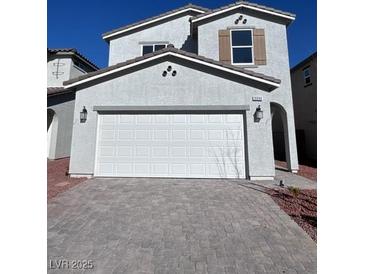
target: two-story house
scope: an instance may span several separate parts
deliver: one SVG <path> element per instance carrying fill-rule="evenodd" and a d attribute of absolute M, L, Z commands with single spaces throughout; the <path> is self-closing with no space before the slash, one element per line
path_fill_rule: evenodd
<path fill-rule="evenodd" d="M 305 163 L 316 165 L 317 159 L 317 51 L 305 59 L 294 66 L 291 70 L 291 77 L 293 97 L 293 102 L 295 117 L 296 132 L 303 135 L 302 139 L 297 138 L 298 146 L 298 150 L 303 154 L 298 156 Z"/>
<path fill-rule="evenodd" d="M 70 156 L 73 121 L 75 98 L 75 91 L 66 89 L 62 86 L 64 81 L 71 79 L 90 72 L 98 70 L 99 68 L 74 49 L 70 48 L 60 48 L 58 49 L 47 49 L 47 136 L 47 158 L 53 160 Z"/>
<path fill-rule="evenodd" d="M 289 171 L 296 172 L 298 168 L 287 39 L 287 27 L 295 18 L 294 14 L 243 1 L 212 10 L 189 4 L 181 8 L 103 34 L 103 38 L 109 45 L 109 67 L 64 82 L 66 88 L 76 92 L 70 167 L 70 175 L 75 176 L 205 178 L 245 178 L 253 180 L 274 179 L 275 171 L 271 120 L 273 112 L 281 116 L 285 133 L 286 154 Z"/>

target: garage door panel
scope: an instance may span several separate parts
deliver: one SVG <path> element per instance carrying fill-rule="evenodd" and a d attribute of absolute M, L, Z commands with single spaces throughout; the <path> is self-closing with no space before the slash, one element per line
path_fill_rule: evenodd
<path fill-rule="evenodd" d="M 194 157 L 205 157 L 206 155 L 206 153 L 207 149 L 201 145 L 200 147 L 199 144 L 193 144 L 196 146 L 193 146 L 189 147 L 189 156 Z"/>
<path fill-rule="evenodd" d="M 97 165 L 97 169 L 98 167 L 99 172 L 105 175 L 110 175 L 110 176 L 114 174 L 113 170 L 114 164 L 115 163 L 109 163 L 103 162 L 105 163 L 101 163 Z"/>
<path fill-rule="evenodd" d="M 125 176 L 133 176 L 133 164 L 132 164 L 128 162 L 124 163 L 119 163 L 115 164 L 116 169 L 116 173 L 119 174 L 125 174 Z"/>
<path fill-rule="evenodd" d="M 154 129 L 153 132 L 153 140 L 168 140 L 169 138 L 169 130 L 163 129 Z"/>
<path fill-rule="evenodd" d="M 150 174 L 150 164 L 145 162 L 141 162 L 143 163 L 135 163 L 134 166 L 134 172 L 136 175 L 137 176 L 145 176 L 146 174 Z"/>
<path fill-rule="evenodd" d="M 117 122 L 116 121 L 119 117 L 120 116 L 108 115 L 103 115 L 102 117 L 101 115 L 100 121 L 102 126 L 105 126 L 109 124 L 113 125 Z"/>
<path fill-rule="evenodd" d="M 152 172 L 155 175 L 168 175 L 169 169 L 169 164 L 165 163 L 153 163 L 151 164 Z"/>
<path fill-rule="evenodd" d="M 170 118 L 169 115 L 154 115 L 153 118 L 153 122 L 156 124 L 165 124 L 169 123 L 170 119 L 168 118 Z"/>
<path fill-rule="evenodd" d="M 114 147 L 101 147 L 100 152 L 100 156 L 103 157 L 114 156 L 115 154 L 115 152 L 116 148 Z"/>
<path fill-rule="evenodd" d="M 229 178 L 244 177 L 244 164 L 243 115 L 237 114 L 176 114 L 129 115 L 122 114 L 118 115 L 99 115 L 98 136 L 96 155 L 95 176 L 146 177 L 219 178 Z"/>
<path fill-rule="evenodd" d="M 113 130 L 102 130 L 101 133 L 101 140 L 114 140 L 115 138 L 116 133 L 115 130 L 111 129 Z"/>
<path fill-rule="evenodd" d="M 151 124 L 152 116 L 150 115 L 137 115 L 136 118 L 137 119 L 136 123 L 140 125 L 149 125 Z"/>
<path fill-rule="evenodd" d="M 127 146 L 116 146 L 117 148 L 117 154 L 116 154 L 117 156 L 132 157 L 133 155 L 133 147 Z"/>
<path fill-rule="evenodd" d="M 121 130 L 118 130 L 118 140 L 134 140 L 134 130 L 132 129 L 125 129 Z"/>
<path fill-rule="evenodd" d="M 152 149 L 152 157 L 156 158 L 161 157 L 168 157 L 169 155 L 169 147 L 167 146 L 153 146 Z"/>

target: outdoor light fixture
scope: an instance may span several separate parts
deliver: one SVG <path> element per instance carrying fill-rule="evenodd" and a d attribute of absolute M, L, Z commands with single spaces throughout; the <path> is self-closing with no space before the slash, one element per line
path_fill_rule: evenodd
<path fill-rule="evenodd" d="M 172 73 L 172 76 L 176 76 L 177 73 L 175 69 Z"/>
<path fill-rule="evenodd" d="M 243 16 L 241 14 L 239 17 L 239 20 L 242 20 Z"/>
<path fill-rule="evenodd" d="M 167 73 L 167 71 L 164 71 L 162 74 L 163 77 L 166 77 Z"/>
<path fill-rule="evenodd" d="M 237 18 L 235 21 L 235 24 L 238 24 L 239 22 L 239 20 Z"/>
<path fill-rule="evenodd" d="M 256 109 L 255 113 L 254 116 L 255 114 L 255 119 L 259 121 L 260 120 L 263 118 L 263 112 L 260 106 L 260 104 Z"/>
<path fill-rule="evenodd" d="M 85 123 L 87 119 L 87 111 L 84 105 L 82 112 L 81 110 L 80 115 L 80 123 Z"/>
<path fill-rule="evenodd" d="M 169 73 L 172 69 L 172 67 L 170 66 L 169 67 L 168 65 L 167 70 Z"/>
<path fill-rule="evenodd" d="M 247 19 L 244 19 L 242 23 L 245 24 L 247 23 Z"/>

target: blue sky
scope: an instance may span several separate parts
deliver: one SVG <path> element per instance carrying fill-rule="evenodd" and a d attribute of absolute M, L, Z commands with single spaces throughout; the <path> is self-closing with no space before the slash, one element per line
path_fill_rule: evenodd
<path fill-rule="evenodd" d="M 47 19 L 48 23 L 47 30 L 47 47 L 52 48 L 57 48 L 66 47 L 75 48 L 89 59 L 102 68 L 107 66 L 108 58 L 108 44 L 101 38 L 101 34 L 116 28 L 186 5 L 190 2 L 208 8 L 215 8 L 235 2 L 236 1 L 218 0 L 176 0 L 172 1 L 160 0 L 143 0 L 133 1 L 111 0 L 91 0 L 87 1 L 75 0 L 48 0 L 47 11 L 48 9 Z M 298 16 L 288 29 L 288 38 L 290 61 L 291 68 L 293 66 L 317 50 L 317 4 L 316 0 L 253 0 L 252 2 L 294 13 Z"/>

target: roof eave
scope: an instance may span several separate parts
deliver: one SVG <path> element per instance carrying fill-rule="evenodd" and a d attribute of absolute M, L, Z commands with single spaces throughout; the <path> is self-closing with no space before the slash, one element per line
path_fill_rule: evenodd
<path fill-rule="evenodd" d="M 98 67 L 90 61 L 88 60 L 76 51 L 71 50 L 69 51 L 65 51 L 53 52 L 50 54 L 64 56 L 69 56 L 73 58 L 77 58 L 78 59 L 87 65 L 91 68 L 95 70 L 99 70 L 99 67 Z"/>
<path fill-rule="evenodd" d="M 193 6 L 188 6 L 185 8 L 169 14 L 163 15 L 159 15 L 151 18 L 151 20 L 147 19 L 143 20 L 140 24 L 132 25 L 129 28 L 128 26 L 107 32 L 102 34 L 102 39 L 109 43 L 109 41 L 113 39 L 114 37 L 119 36 L 127 32 L 140 28 L 140 27 L 154 23 L 168 18 L 188 11 L 194 11 L 202 14 L 208 11 L 209 11 L 209 9 Z"/>
<path fill-rule="evenodd" d="M 270 87 L 270 91 L 280 87 L 281 80 L 277 79 L 260 74 L 256 74 L 250 71 L 237 70 L 237 68 L 222 64 L 219 62 L 211 60 L 206 61 L 200 58 L 193 57 L 188 55 L 179 53 L 180 50 L 161 50 L 159 54 L 153 55 L 153 54 L 147 58 L 139 57 L 119 64 L 124 64 L 122 65 L 115 65 L 116 67 L 112 69 L 108 68 L 104 69 L 100 72 L 87 77 L 86 78 L 87 74 L 74 79 L 63 82 L 64 87 L 67 89 L 71 89 L 81 85 L 110 75 L 144 63 L 167 56 L 173 56 L 188 60 L 196 63 L 201 64 L 220 70 L 236 75 L 255 81 L 259 82 Z"/>

